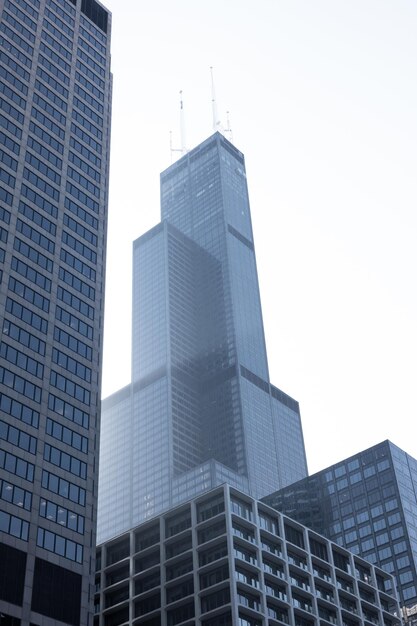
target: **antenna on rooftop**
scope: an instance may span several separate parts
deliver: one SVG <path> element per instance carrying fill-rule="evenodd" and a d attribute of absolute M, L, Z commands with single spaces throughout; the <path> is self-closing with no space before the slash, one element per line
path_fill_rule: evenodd
<path fill-rule="evenodd" d="M 233 142 L 233 137 L 232 130 L 230 124 L 230 113 L 228 110 L 226 113 L 226 118 L 227 126 L 224 130 L 225 136 L 227 132 L 227 134 L 229 141 Z"/>
<path fill-rule="evenodd" d="M 213 127 L 213 131 L 215 132 L 219 130 L 221 130 L 221 125 L 219 120 L 218 117 L 217 107 L 215 95 L 214 80 L 213 68 L 214 67 L 210 66 L 211 75 L 212 95 L 212 105 Z"/>
<path fill-rule="evenodd" d="M 172 157 L 174 152 L 180 152 L 183 156 L 188 151 L 186 147 L 185 130 L 184 110 L 182 94 L 182 90 L 179 91 L 180 96 L 180 130 L 181 148 L 173 148 L 172 141 L 172 131 L 170 131 L 170 141 L 171 163 L 172 161 Z"/>
<path fill-rule="evenodd" d="M 178 93 L 180 93 L 180 122 L 181 144 L 181 151 L 184 155 L 187 151 L 186 147 L 185 130 L 184 109 L 182 95 L 182 90 Z"/>
<path fill-rule="evenodd" d="M 210 66 L 211 76 L 212 98 L 212 108 L 213 124 L 213 128 L 214 132 L 218 131 L 231 141 L 232 141 L 232 131 L 230 125 L 230 120 L 229 111 L 227 111 L 227 127 L 225 128 L 222 124 L 220 120 L 218 115 L 214 84 L 214 77 L 213 68 L 214 67 Z"/>

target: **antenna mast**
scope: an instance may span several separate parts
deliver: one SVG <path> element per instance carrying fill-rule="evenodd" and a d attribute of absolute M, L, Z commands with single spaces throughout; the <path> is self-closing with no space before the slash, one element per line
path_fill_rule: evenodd
<path fill-rule="evenodd" d="M 214 132 L 215 132 L 221 128 L 220 122 L 218 118 L 218 115 L 215 94 L 214 81 L 213 68 L 214 67 L 210 66 L 211 75 L 212 95 L 212 108 L 213 124 L 213 128 Z"/>
<path fill-rule="evenodd" d="M 181 153 L 184 154 L 187 152 L 186 146 L 185 131 L 184 109 L 183 104 L 182 94 L 182 90 L 178 93 L 180 93 L 180 123 L 181 145 Z"/>
<path fill-rule="evenodd" d="M 170 131 L 170 142 L 171 162 L 172 164 L 172 157 L 174 152 L 180 152 L 182 156 L 188 151 L 186 147 L 185 130 L 184 108 L 183 104 L 182 93 L 183 93 L 181 89 L 179 93 L 180 95 L 180 130 L 181 148 L 173 148 L 172 141 L 172 131 Z"/>

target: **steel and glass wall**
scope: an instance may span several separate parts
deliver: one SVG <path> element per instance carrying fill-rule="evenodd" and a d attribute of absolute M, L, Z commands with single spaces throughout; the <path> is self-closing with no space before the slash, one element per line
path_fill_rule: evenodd
<path fill-rule="evenodd" d="M 329 625 L 358 626 L 380 625 L 397 626 L 401 624 L 400 611 L 390 575 L 305 527 L 242 493 L 227 486 L 223 486 L 174 509 L 98 547 L 95 605 L 95 626 L 145 625 L 150 626 L 268 626 L 325 626 Z"/>
<path fill-rule="evenodd" d="M 243 154 L 217 132 L 161 174 L 161 223 L 134 242 L 133 259 L 133 300 L 131 414 L 131 438 L 128 449 L 111 450 L 112 423 L 118 410 L 118 394 L 105 400 L 103 406 L 103 467 L 114 453 L 131 459 L 131 477 L 125 497 L 132 501 L 131 510 L 125 505 L 125 530 L 152 516 L 225 481 L 257 498 L 307 475 L 307 468 L 298 403 L 269 383 L 268 369 Z M 121 531 L 120 521 L 111 525 L 116 513 L 110 500 L 119 479 L 103 470 L 100 490 L 99 537 L 102 541 Z"/>
<path fill-rule="evenodd" d="M 266 497 L 265 502 L 345 547 L 394 575 L 401 603 L 404 607 L 411 607 L 417 604 L 417 460 L 388 441 L 381 443 Z"/>
<path fill-rule="evenodd" d="M 0 362 L 0 611 L 2 624 L 54 624 L 61 622 L 75 625 L 90 623 L 91 573 L 94 560 L 96 513 L 105 245 L 107 218 L 111 86 L 110 63 L 110 14 L 95 0 L 0 0 Z"/>

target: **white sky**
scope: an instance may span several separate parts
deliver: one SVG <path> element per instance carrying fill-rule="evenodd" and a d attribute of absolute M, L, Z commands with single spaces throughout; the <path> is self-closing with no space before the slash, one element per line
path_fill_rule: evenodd
<path fill-rule="evenodd" d="M 224 122 L 229 109 L 234 144 L 245 154 L 271 381 L 300 402 L 310 474 L 387 438 L 417 458 L 417 304 L 416 281 L 417 253 L 417 37 L 417 2 L 413 0 L 157 0 L 103 0 L 113 14 L 112 63 L 114 82 L 103 390 L 103 398 L 130 382 L 131 268 L 132 241 L 159 221 L 159 173 L 170 164 L 169 133 L 172 129 L 174 146 L 179 148 L 179 90 L 183 90 L 186 124 L 187 147 L 192 148 L 212 133 L 210 65 L 214 67 L 218 111 Z"/>

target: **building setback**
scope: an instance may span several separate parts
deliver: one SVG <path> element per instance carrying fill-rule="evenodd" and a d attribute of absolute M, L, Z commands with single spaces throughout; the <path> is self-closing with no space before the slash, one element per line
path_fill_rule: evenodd
<path fill-rule="evenodd" d="M 401 624 L 400 611 L 390 575 L 282 514 L 228 486 L 224 485 L 163 514 L 98 547 L 95 604 L 95 626 L 119 626 L 123 624 L 154 626 L 282 626 L 337 626 L 396 626 Z"/>
<path fill-rule="evenodd" d="M 395 576 L 401 606 L 411 608 L 417 604 L 417 460 L 390 442 L 385 441 L 264 498 L 265 502 L 350 550 Z"/>
<path fill-rule="evenodd" d="M 269 378 L 245 169 L 244 157 L 223 135 L 216 133 L 180 159 L 161 174 L 161 223 L 135 241 L 133 249 L 132 383 L 103 402 L 98 534 L 100 542 L 129 529 L 142 521 L 225 481 L 257 498 L 308 475 L 298 403 L 270 383 Z"/>
<path fill-rule="evenodd" d="M 110 47 L 111 15 L 96 0 L 0 0 L 0 332 L 0 626 L 69 624 L 86 626 L 92 623 L 92 590 L 96 520 L 102 332 L 107 214 L 111 100 Z"/>

